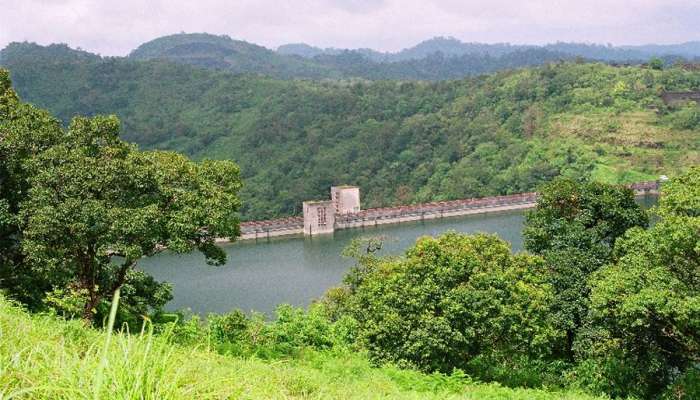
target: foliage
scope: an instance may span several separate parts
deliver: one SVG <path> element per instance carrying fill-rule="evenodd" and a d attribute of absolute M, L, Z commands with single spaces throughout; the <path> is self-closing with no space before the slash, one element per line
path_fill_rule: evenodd
<path fill-rule="evenodd" d="M 594 397 L 572 391 L 565 392 L 503 388 L 497 385 L 474 382 L 462 374 L 423 374 L 390 366 L 374 368 L 361 353 L 309 352 L 298 358 L 272 362 L 257 359 L 222 356 L 196 346 L 174 346 L 166 335 L 151 335 L 149 328 L 140 334 L 115 333 L 106 353 L 106 362 L 98 392 L 95 386 L 106 334 L 86 327 L 78 321 L 63 321 L 47 315 L 29 314 L 0 297 L 0 396 L 4 398 L 41 399 L 111 398 L 128 399 L 217 399 L 230 398 L 253 399 L 319 399 L 332 398 L 355 399 L 540 399 L 588 400 Z"/>
<path fill-rule="evenodd" d="M 343 318 L 333 322 L 327 318 L 327 314 L 322 305 L 314 306 L 307 310 L 282 304 L 276 309 L 276 318 L 268 322 L 259 313 L 248 316 L 238 310 L 234 310 L 229 313 L 218 315 L 209 315 L 206 324 L 197 324 L 198 333 L 192 336 L 195 340 L 190 344 L 195 344 L 205 338 L 222 354 L 242 356 L 254 356 L 267 359 L 295 357 L 309 350 L 325 350 L 344 351 L 354 346 L 355 323 L 350 318 Z M 176 330 L 181 326 L 187 326 L 189 322 L 182 324 L 170 324 Z M 174 335 L 175 340 L 181 340 Z"/>
<path fill-rule="evenodd" d="M 521 254 L 512 256 L 508 244 L 495 236 L 482 234 L 473 236 L 451 233 L 436 238 L 424 237 L 406 252 L 406 259 L 364 259 L 365 265 L 362 279 L 356 280 L 344 307 L 345 313 L 357 320 L 359 338 L 375 360 L 397 362 L 430 371 L 450 371 L 454 368 L 465 369 L 477 375 L 490 373 L 476 366 L 480 359 L 509 363 L 520 357 L 534 360 L 548 357 L 552 342 L 557 340 L 559 333 L 551 325 L 548 318 L 552 296 L 551 288 L 544 282 L 541 258 Z"/>
<path fill-rule="evenodd" d="M 700 128 L 700 106 L 693 102 L 691 102 L 666 116 L 665 121 L 676 129 L 683 129 L 694 130 Z"/>
<path fill-rule="evenodd" d="M 649 67 L 656 70 L 662 70 L 664 66 L 664 61 L 657 57 L 653 57 L 655 58 L 650 59 L 648 63 Z"/>
<path fill-rule="evenodd" d="M 686 209 L 675 210 L 672 203 L 665 203 L 665 196 L 671 199 L 688 198 L 697 205 L 698 168 L 678 178 L 663 188 L 662 201 L 663 219 L 648 230 L 633 227 L 615 246 L 616 261 L 604 267 L 594 275 L 592 281 L 590 321 L 594 329 L 589 343 L 596 343 L 581 349 L 584 354 L 596 361 L 594 365 L 599 369 L 604 381 L 611 382 L 612 394 L 646 396 L 657 395 L 687 370 L 688 376 L 680 380 L 676 389 L 685 385 L 689 390 L 693 387 L 681 380 L 689 378 L 700 361 L 700 217 L 687 215 Z M 621 371 L 615 368 L 605 368 L 611 357 L 626 367 Z M 681 398 L 693 398 L 692 391 Z"/>
<path fill-rule="evenodd" d="M 364 207 L 475 197 L 529 191 L 559 175 L 576 179 L 590 177 L 611 183 L 628 183 L 672 174 L 700 160 L 697 128 L 678 130 L 666 115 L 669 111 L 658 96 L 661 91 L 700 90 L 700 73 L 674 67 L 659 71 L 636 67 L 617 68 L 600 64 L 565 63 L 453 81 L 434 82 L 380 81 L 282 81 L 258 76 L 238 75 L 167 63 L 160 60 L 143 61 L 112 59 L 67 61 L 26 45 L 15 45 L 1 61 L 11 70 L 18 89 L 25 99 L 46 107 L 66 122 L 75 115 L 117 114 L 123 123 L 122 138 L 148 148 L 175 150 L 196 158 L 236 159 L 246 184 L 241 191 L 242 219 L 262 219 L 300 213 L 301 201 L 328 196 L 328 187 L 339 182 L 362 186 Z"/>
<path fill-rule="evenodd" d="M 65 133 L 56 121 L 18 102 L 7 81 L 7 73 L 3 71 L 3 113 L 0 120 L 2 139 L 2 193 L 4 222 L 2 242 L 13 254 L 2 265 L 3 286 L 15 297 L 37 308 L 46 292 L 52 292 L 52 304 L 70 315 L 82 295 L 82 317 L 89 321 L 104 315 L 104 299 L 123 285 L 127 312 L 121 322 L 137 322 L 136 318 L 162 306 L 171 299 L 168 287 L 133 269 L 140 258 L 152 255 L 166 248 L 178 252 L 201 251 L 212 264 L 224 264 L 225 253 L 214 244 L 218 237 L 237 237 L 240 180 L 238 166 L 226 161 L 204 161 L 196 164 L 175 153 L 138 151 L 136 147 L 119 139 L 119 122 L 116 117 L 75 118 Z"/>
<path fill-rule="evenodd" d="M 700 182 L 700 166 L 693 166 L 685 173 L 663 184 L 663 195 L 660 199 L 659 206 L 659 211 L 662 216 L 671 215 L 693 217 L 700 217 L 700 185 L 697 183 Z"/>
<path fill-rule="evenodd" d="M 589 289 L 587 282 L 590 275 L 612 259 L 612 251 L 615 240 L 632 227 L 646 227 L 649 218 L 636 202 L 632 191 L 623 187 L 597 183 L 579 183 L 566 179 L 556 179 L 541 188 L 535 209 L 527 213 L 524 231 L 525 249 L 544 257 L 547 267 L 547 280 L 554 287 L 555 297 L 552 309 L 557 327 L 565 331 L 567 339 L 560 351 L 569 361 L 573 361 L 575 343 L 588 313 Z"/>
<path fill-rule="evenodd" d="M 18 97 L 12 88 L 7 71 L 0 68 L 0 287 L 10 289 L 14 297 L 22 301 L 33 309 L 39 308 L 41 304 L 38 299 L 48 287 L 27 268 L 24 255 L 21 250 L 21 221 L 18 217 L 19 208 L 29 189 L 30 172 L 26 163 L 38 154 L 60 141 L 62 137 L 59 121 L 44 111 L 20 102 Z"/>

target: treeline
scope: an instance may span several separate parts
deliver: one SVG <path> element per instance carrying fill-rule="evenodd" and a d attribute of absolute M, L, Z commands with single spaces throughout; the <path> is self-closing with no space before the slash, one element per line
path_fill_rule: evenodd
<path fill-rule="evenodd" d="M 26 100 L 47 108 L 65 122 L 77 114 L 115 113 L 123 123 L 122 138 L 148 148 L 177 150 L 195 158 L 236 159 L 244 176 L 242 218 L 257 219 L 299 214 L 301 201 L 326 197 L 331 184 L 353 184 L 362 187 L 364 207 L 524 192 L 556 176 L 624 183 L 654 179 L 678 170 L 682 166 L 700 162 L 698 134 L 700 113 L 694 103 L 669 107 L 660 100 L 661 92 L 700 90 L 700 72 L 674 68 L 613 67 L 600 64 L 564 63 L 455 81 L 434 82 L 358 81 L 289 81 L 212 71 L 159 61 L 136 62 L 123 59 L 96 59 L 64 49 L 61 58 L 54 54 L 61 49 L 19 46 L 3 52 L 2 63 L 9 68 L 18 91 Z"/>
<path fill-rule="evenodd" d="M 556 43 L 543 46 L 499 44 L 463 43 L 453 38 L 434 38 L 397 53 L 382 53 L 369 49 L 320 49 L 305 45 L 281 46 L 276 52 L 245 41 L 234 40 L 227 36 L 218 36 L 204 33 L 166 35 L 143 44 L 129 54 L 129 59 L 144 60 L 162 60 L 237 73 L 250 73 L 284 79 L 290 78 L 435 80 L 453 79 L 512 68 L 518 68 L 577 58 L 640 65 L 653 58 L 657 58 L 668 64 L 695 60 L 700 54 L 700 44 L 696 42 L 663 46 L 632 46 L 620 47 L 575 43 Z"/>
<path fill-rule="evenodd" d="M 679 44 L 667 45 L 618 46 L 584 43 L 559 42 L 543 45 L 518 45 L 507 43 L 496 43 L 492 44 L 473 42 L 464 42 L 452 37 L 435 37 L 394 53 L 386 52 L 380 52 L 370 49 L 357 49 L 319 48 L 302 43 L 282 45 L 277 49 L 277 53 L 313 58 L 320 55 L 337 55 L 346 52 L 353 52 L 361 54 L 374 61 L 381 62 L 396 62 L 421 59 L 439 53 L 447 57 L 468 55 L 477 56 L 485 55 L 500 56 L 525 50 L 544 50 L 565 55 L 571 57 L 582 57 L 588 59 L 630 63 L 643 61 L 655 57 L 670 60 L 682 58 L 693 59 L 700 57 L 700 42 L 688 42 Z"/>

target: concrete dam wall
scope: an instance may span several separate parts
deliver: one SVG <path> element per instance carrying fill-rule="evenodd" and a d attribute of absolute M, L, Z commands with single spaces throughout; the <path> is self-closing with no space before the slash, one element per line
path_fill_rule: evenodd
<path fill-rule="evenodd" d="M 304 216 L 262 221 L 242 222 L 240 240 L 260 239 L 288 235 L 314 235 L 331 233 L 335 230 L 365 227 L 467 215 L 525 209 L 534 207 L 537 200 L 537 193 L 533 192 L 510 195 L 427 203 L 394 207 L 359 210 L 359 188 L 350 186 L 332 187 L 332 200 L 312 201 L 304 202 Z M 627 185 L 638 196 L 650 194 L 658 194 L 659 186 L 658 180 Z"/>

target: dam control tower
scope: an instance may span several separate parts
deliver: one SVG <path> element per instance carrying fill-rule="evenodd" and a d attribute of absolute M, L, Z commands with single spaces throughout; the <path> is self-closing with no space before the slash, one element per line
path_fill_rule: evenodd
<path fill-rule="evenodd" d="M 310 236 L 312 235 L 332 233 L 335 229 L 335 216 L 357 213 L 361 210 L 360 203 L 360 191 L 358 186 L 331 186 L 331 200 L 311 201 L 307 201 L 303 202 L 304 235 Z"/>

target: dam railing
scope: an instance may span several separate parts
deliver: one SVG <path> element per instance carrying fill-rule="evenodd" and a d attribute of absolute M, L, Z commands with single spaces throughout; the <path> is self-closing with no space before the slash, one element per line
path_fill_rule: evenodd
<path fill-rule="evenodd" d="M 535 192 L 512 195 L 435 202 L 404 206 L 380 208 L 364 210 L 357 213 L 341 215 L 336 215 L 336 225 L 343 227 L 355 226 L 359 223 L 392 223 L 386 220 L 397 220 L 396 222 L 403 220 L 432 219 L 447 216 L 463 215 L 465 211 L 473 211 L 488 212 L 496 208 L 501 209 L 507 206 L 517 206 L 535 204 L 537 197 Z"/>

